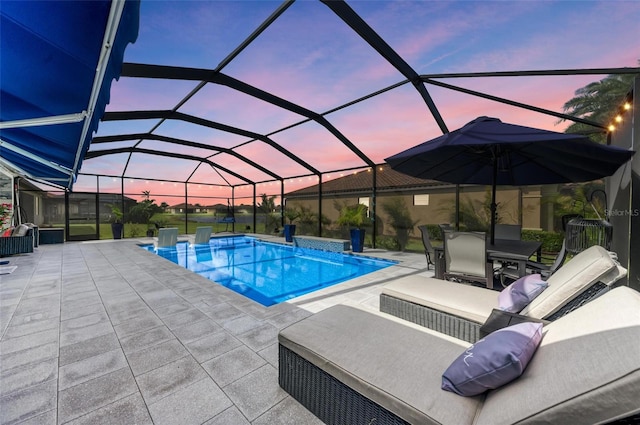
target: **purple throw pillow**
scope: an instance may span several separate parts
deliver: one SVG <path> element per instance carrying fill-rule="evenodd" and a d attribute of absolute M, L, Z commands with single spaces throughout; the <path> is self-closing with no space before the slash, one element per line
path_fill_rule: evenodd
<path fill-rule="evenodd" d="M 525 369 L 540 343 L 542 338 L 542 323 L 526 322 L 501 329 L 490 334 L 470 347 L 463 353 L 447 368 L 442 377 L 442 389 L 463 396 L 472 396 L 480 394 L 490 389 L 494 389 L 506 384 L 519 377 Z"/>
<path fill-rule="evenodd" d="M 498 297 L 499 305 L 500 309 L 512 313 L 518 313 L 523 309 L 548 286 L 547 282 L 542 279 L 540 274 L 531 274 L 518 279 L 501 291 Z"/>

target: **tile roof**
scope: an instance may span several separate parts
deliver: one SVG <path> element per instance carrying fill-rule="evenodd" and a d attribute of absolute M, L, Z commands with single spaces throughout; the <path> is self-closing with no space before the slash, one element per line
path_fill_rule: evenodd
<path fill-rule="evenodd" d="M 438 181 L 418 178 L 395 171 L 387 165 L 377 166 L 378 169 L 376 182 L 378 191 L 392 188 L 395 189 L 402 188 L 406 189 L 411 188 L 416 188 L 440 186 L 447 186 L 451 184 Z M 324 194 L 333 193 L 341 193 L 365 191 L 370 191 L 372 187 L 372 174 L 370 170 L 359 171 L 336 179 L 322 182 L 322 190 Z M 293 197 L 317 194 L 318 190 L 318 184 L 314 185 L 287 193 L 286 196 Z"/>

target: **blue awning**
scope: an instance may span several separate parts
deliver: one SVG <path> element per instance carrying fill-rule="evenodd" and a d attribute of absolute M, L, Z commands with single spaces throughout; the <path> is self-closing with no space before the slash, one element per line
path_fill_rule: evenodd
<path fill-rule="evenodd" d="M 93 134 L 108 103 L 111 83 L 120 76 L 125 47 L 137 38 L 139 22 L 139 0 L 134 0 L 100 1 L 1 1 L 0 9 L 0 164 L 15 173 L 71 189 Z"/>

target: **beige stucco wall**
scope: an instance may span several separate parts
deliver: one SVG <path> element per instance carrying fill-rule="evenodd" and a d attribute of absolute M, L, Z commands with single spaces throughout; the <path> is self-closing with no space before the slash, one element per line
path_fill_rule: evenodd
<path fill-rule="evenodd" d="M 449 186 L 442 188 L 434 188 L 427 190 L 382 191 L 377 194 L 377 214 L 383 221 L 383 234 L 393 233 L 387 223 L 388 219 L 383 208 L 386 199 L 399 197 L 403 199 L 413 220 L 418 222 L 417 225 L 428 224 L 450 223 L 454 222 L 455 200 L 455 187 Z M 540 188 L 528 188 L 524 190 L 517 188 L 499 188 L 495 198 L 499 206 L 500 222 L 510 224 L 522 224 L 525 229 L 541 229 Z M 357 203 L 360 197 L 366 197 L 367 194 L 358 195 L 353 194 L 348 196 L 335 196 L 323 198 L 322 207 L 322 214 L 334 223 L 337 219 L 340 213 L 334 206 L 335 201 L 352 205 Z M 461 187 L 460 196 L 460 203 L 470 203 L 480 210 L 482 202 L 490 195 L 485 187 Z M 302 199 L 288 198 L 287 205 L 302 205 L 315 211 L 319 208 L 317 199 Z M 414 195 L 429 194 L 429 205 L 414 205 Z M 372 200 L 369 195 L 369 203 L 371 207 Z"/>

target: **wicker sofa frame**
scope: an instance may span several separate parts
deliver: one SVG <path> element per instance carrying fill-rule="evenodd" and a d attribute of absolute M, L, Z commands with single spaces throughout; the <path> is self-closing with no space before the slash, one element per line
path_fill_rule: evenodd
<path fill-rule="evenodd" d="M 325 423 L 331 425 L 358 424 L 370 424 L 409 425 L 409 423 L 367 398 L 316 366 L 296 353 L 279 344 L 279 384 L 284 390 Z"/>
<path fill-rule="evenodd" d="M 422 305 L 381 293 L 380 298 L 380 311 L 387 313 L 422 326 L 468 342 L 474 343 L 480 339 L 480 331 L 483 324 L 468 319 L 444 312 Z M 552 321 L 567 314 L 609 290 L 609 286 L 601 282 L 597 282 L 575 298 L 567 303 L 554 313 L 543 319 Z"/>
<path fill-rule="evenodd" d="M 12 236 L 0 237 L 0 257 L 19 254 L 30 253 L 34 252 L 34 233 L 32 228 L 30 228 L 25 236 Z"/>

